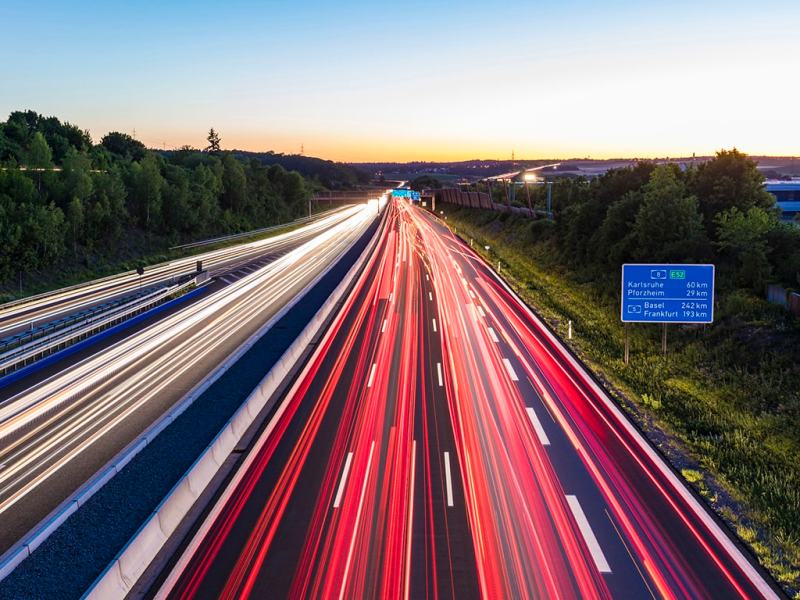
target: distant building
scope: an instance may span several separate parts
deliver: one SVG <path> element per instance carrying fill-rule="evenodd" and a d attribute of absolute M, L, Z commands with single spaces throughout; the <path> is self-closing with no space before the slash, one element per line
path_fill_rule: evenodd
<path fill-rule="evenodd" d="M 788 222 L 796 222 L 800 213 L 800 180 L 792 180 L 788 181 L 776 180 L 768 180 L 765 185 L 765 189 L 775 196 L 777 205 L 781 210 L 781 219 Z"/>

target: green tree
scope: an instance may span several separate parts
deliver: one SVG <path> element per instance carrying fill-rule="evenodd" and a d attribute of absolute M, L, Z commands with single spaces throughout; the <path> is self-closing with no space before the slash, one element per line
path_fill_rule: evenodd
<path fill-rule="evenodd" d="M 757 292 L 762 292 L 771 275 L 771 267 L 768 257 L 767 237 L 778 225 L 778 221 L 773 212 L 754 206 L 744 212 L 735 207 L 729 209 L 719 214 L 716 220 L 717 230 L 717 239 L 716 246 L 724 257 L 730 258 L 735 267 L 735 278 L 737 283 L 748 287 Z"/>
<path fill-rule="evenodd" d="M 769 259 L 776 277 L 787 286 L 796 287 L 800 285 L 800 221 L 795 224 L 787 223 L 780 223 L 767 234 L 767 243 Z"/>
<path fill-rule="evenodd" d="M 52 168 L 53 164 L 52 159 L 52 152 L 47 142 L 44 137 L 40 132 L 36 132 L 32 137 L 28 147 L 27 158 L 27 165 L 32 168 Z"/>
<path fill-rule="evenodd" d="M 88 155 L 70 148 L 67 152 L 64 158 L 62 168 L 62 175 L 64 186 L 64 195 L 68 198 L 77 198 L 83 201 L 87 200 L 91 195 L 93 191 L 93 183 L 91 175 L 91 161 Z"/>
<path fill-rule="evenodd" d="M 221 205 L 223 209 L 229 209 L 233 215 L 242 216 L 246 213 L 247 197 L 246 183 L 247 184 L 243 164 L 231 154 L 226 154 L 222 160 L 223 171 Z"/>
<path fill-rule="evenodd" d="M 117 169 L 111 169 L 106 172 L 94 174 L 93 179 L 94 192 L 87 208 L 85 221 L 86 239 L 91 244 L 104 241 L 113 245 L 121 236 L 123 229 L 129 227 L 129 219 L 125 204 L 127 193 L 124 183 Z"/>
<path fill-rule="evenodd" d="M 158 161 L 153 154 L 149 153 L 138 163 L 132 163 L 132 178 L 130 196 L 133 206 L 132 214 L 136 215 L 137 223 L 146 230 L 152 230 L 160 223 L 162 200 L 162 192 L 164 185 L 164 180 L 160 172 Z"/>
<path fill-rule="evenodd" d="M 298 217 L 307 214 L 307 206 L 308 192 L 305 185 L 305 182 L 301 175 L 295 171 L 290 171 L 284 175 L 282 184 L 284 201 L 290 209 L 292 216 Z"/>
<path fill-rule="evenodd" d="M 146 146 L 126 133 L 115 132 L 111 132 L 102 138 L 101 145 L 109 151 L 119 157 L 134 161 L 142 161 L 147 153 Z"/>
<path fill-rule="evenodd" d="M 4 172 L 0 170 L 0 246 L 3 250 L 0 254 L 0 282 L 16 274 L 15 258 L 18 254 L 20 241 L 22 236 L 22 224 L 18 209 L 19 203 L 25 200 L 19 195 L 15 197 L 11 195 L 8 180 L 11 172 L 17 175 L 15 171 Z M 24 177 L 25 182 L 30 188 L 29 195 L 31 199 L 34 193 L 31 181 Z"/>
<path fill-rule="evenodd" d="M 205 149 L 206 152 L 213 153 L 219 153 L 221 149 L 221 139 L 219 135 L 212 126 L 209 132 L 207 137 L 208 145 Z"/>
<path fill-rule="evenodd" d="M 21 227 L 21 235 L 16 254 L 13 258 L 16 270 L 23 272 L 30 270 L 35 270 L 51 264 L 56 261 L 62 256 L 64 248 L 64 213 L 52 203 L 45 205 L 34 203 L 25 203 L 18 205 L 18 221 Z"/>
<path fill-rule="evenodd" d="M 84 208 L 83 201 L 78 197 L 73 197 L 67 206 L 66 217 L 66 221 L 73 250 L 73 255 L 77 257 L 77 250 L 78 244 L 84 241 Z"/>
<path fill-rule="evenodd" d="M 604 221 L 593 237 L 591 245 L 595 248 L 596 260 L 603 263 L 604 269 L 607 273 L 619 274 L 620 265 L 633 257 L 637 243 L 637 235 L 634 229 L 637 215 L 644 201 L 643 193 L 636 191 L 630 191 L 608 208 Z"/>
<path fill-rule="evenodd" d="M 643 187 L 644 197 L 642 205 L 636 215 L 634 230 L 636 241 L 635 258 L 648 262 L 680 262 L 703 258 L 708 252 L 708 241 L 704 232 L 696 198 L 692 196 L 687 196 L 684 184 L 680 179 L 677 168 L 672 165 L 663 165 L 654 169 L 647 184 Z"/>
<path fill-rule="evenodd" d="M 563 257 L 575 267 L 583 269 L 588 265 L 594 265 L 598 257 L 591 243 L 592 237 L 602 225 L 610 205 L 622 198 L 625 194 L 640 190 L 649 180 L 655 166 L 648 162 L 639 162 L 633 167 L 612 170 L 575 191 L 572 184 L 557 185 L 554 203 L 558 208 L 564 205 L 558 220 L 561 231 L 559 242 Z M 565 188 L 570 197 L 569 201 L 564 202 L 561 188 Z"/>
<path fill-rule="evenodd" d="M 12 161 L 16 162 L 16 158 L 18 154 L 17 146 L 5 135 L 4 127 L 0 124 L 0 165 L 9 163 Z"/>
<path fill-rule="evenodd" d="M 181 232 L 190 232 L 196 229 L 196 221 L 197 215 L 191 209 L 189 196 L 190 192 L 189 177 L 186 170 L 170 164 L 166 169 L 165 176 L 167 184 L 164 190 L 162 210 L 165 224 L 168 231 Z"/>
<path fill-rule="evenodd" d="M 197 226 L 195 233 L 212 233 L 219 219 L 220 210 L 218 201 L 222 185 L 212 169 L 202 164 L 194 168 L 190 181 L 190 192 L 189 196 L 190 208 L 195 215 Z"/>
<path fill-rule="evenodd" d="M 774 197 L 763 188 L 764 178 L 758 170 L 756 162 L 734 148 L 729 151 L 723 150 L 717 153 L 715 158 L 699 166 L 690 178 L 690 191 L 698 198 L 707 229 L 711 234 L 717 223 L 716 215 L 734 207 L 746 213 L 752 206 L 768 209 L 775 205 Z"/>
<path fill-rule="evenodd" d="M 409 184 L 412 190 L 421 191 L 424 189 L 442 189 L 442 182 L 434 176 L 428 175 L 422 175 L 412 180 Z"/>

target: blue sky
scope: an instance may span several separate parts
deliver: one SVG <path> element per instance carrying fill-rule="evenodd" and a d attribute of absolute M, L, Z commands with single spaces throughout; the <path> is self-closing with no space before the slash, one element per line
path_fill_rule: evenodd
<path fill-rule="evenodd" d="M 311 2 L 23 2 L 5 0 L 0 6 L 4 35 L 3 75 L 0 79 L 0 115 L 28 107 L 87 127 L 96 140 L 109 130 L 133 132 L 149 146 L 203 145 L 204 132 L 212 125 L 222 132 L 223 146 L 296 152 L 303 143 L 307 153 L 345 160 L 494 157 L 519 156 L 532 157 L 599 156 L 661 156 L 710 152 L 735 145 L 751 153 L 800 154 L 800 123 L 796 116 L 800 91 L 800 3 L 784 1 L 744 2 L 584 2 Z"/>

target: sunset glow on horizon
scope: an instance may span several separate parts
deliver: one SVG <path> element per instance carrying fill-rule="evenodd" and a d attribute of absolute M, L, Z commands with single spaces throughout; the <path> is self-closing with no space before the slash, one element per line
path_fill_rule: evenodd
<path fill-rule="evenodd" d="M 360 1 L 296 3 L 290 7 L 278 2 L 174 2 L 167 8 L 150 0 L 139 4 L 80 2 L 81 7 L 46 1 L 33 6 L 14 0 L 0 8 L 0 19 L 7 23 L 36 23 L 37 41 L 26 40 L 30 28 L 9 27 L 6 46 L 11 49 L 0 88 L 0 115 L 29 108 L 90 130 L 95 142 L 113 129 L 132 134 L 152 148 L 203 147 L 210 126 L 221 132 L 223 148 L 296 153 L 350 162 L 510 158 L 598 158 L 708 155 L 733 146 L 753 155 L 800 155 L 800 125 L 797 112 L 800 5 L 787 1 L 677 2 L 650 7 L 630 1 L 509 2 L 500 7 L 486 3 L 416 2 L 380 6 Z"/>

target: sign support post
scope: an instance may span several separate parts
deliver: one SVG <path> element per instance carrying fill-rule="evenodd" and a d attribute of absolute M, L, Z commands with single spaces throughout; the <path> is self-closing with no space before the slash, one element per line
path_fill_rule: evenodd
<path fill-rule="evenodd" d="M 624 364 L 627 365 L 629 364 L 629 357 L 630 353 L 629 344 L 629 325 L 626 321 L 624 324 Z"/>

